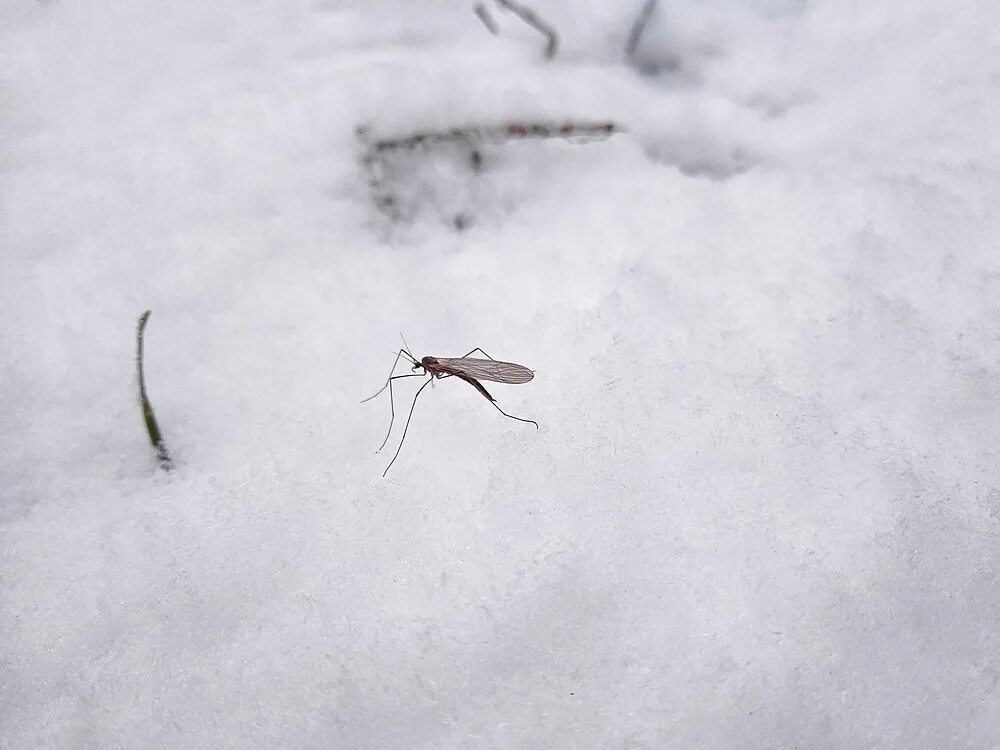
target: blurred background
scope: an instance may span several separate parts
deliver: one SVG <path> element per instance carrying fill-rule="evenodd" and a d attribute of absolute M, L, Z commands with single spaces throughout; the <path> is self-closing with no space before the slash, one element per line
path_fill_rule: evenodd
<path fill-rule="evenodd" d="M 1000 6 L 919 1 L 869 5 L 828 0 L 472 3 L 419 0 L 176 3 L 3 0 L 0 9 L 0 739 L 2 747 L 342 747 L 346 748 L 991 747 L 1000 728 L 999 444 L 1000 138 L 997 134 Z M 529 385 L 486 385 L 506 412 L 538 421 L 540 429 L 503 418 L 467 384 L 448 378 L 423 391 L 398 460 L 383 479 L 419 378 L 396 381 L 394 433 L 376 456 L 390 419 L 388 395 L 360 404 L 384 383 L 403 332 L 417 356 L 460 356 L 475 346 L 536 371 Z M 149 443 L 138 400 L 135 322 L 149 308 L 144 377 L 173 466 L 163 471 Z"/>

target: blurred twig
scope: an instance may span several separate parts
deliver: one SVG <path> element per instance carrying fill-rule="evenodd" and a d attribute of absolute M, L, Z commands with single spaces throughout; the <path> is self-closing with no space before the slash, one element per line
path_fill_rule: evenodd
<path fill-rule="evenodd" d="M 448 130 L 420 132 L 405 136 L 372 140 L 368 129 L 359 128 L 357 134 L 369 147 L 370 152 L 379 153 L 402 149 L 413 149 L 421 146 L 452 142 L 502 141 L 529 138 L 607 137 L 622 130 L 612 122 L 579 122 L 568 121 L 561 123 L 531 122 L 515 122 L 498 126 L 475 126 L 459 127 Z"/>
<path fill-rule="evenodd" d="M 499 31 L 498 27 L 485 5 L 481 1 L 474 6 L 474 12 L 491 34 L 497 35 Z"/>
<path fill-rule="evenodd" d="M 503 143 L 513 140 L 556 138 L 586 140 L 602 139 L 623 131 L 612 121 L 565 121 L 561 123 L 543 122 L 516 122 L 495 126 L 472 126 L 458 127 L 447 130 L 419 132 L 395 137 L 375 137 L 367 127 L 359 127 L 355 133 L 366 147 L 361 159 L 367 175 L 372 197 L 378 208 L 395 221 L 402 217 L 399 203 L 391 186 L 392 176 L 386 165 L 395 155 L 442 146 L 463 146 L 469 148 L 470 168 L 473 173 L 480 173 L 483 165 L 481 146 L 488 143 Z"/>
<path fill-rule="evenodd" d="M 554 28 L 542 19 L 532 10 L 512 0 L 494 0 L 501 9 L 510 11 L 548 38 L 545 50 L 545 58 L 549 60 L 553 59 L 558 49 L 558 36 Z"/>
<path fill-rule="evenodd" d="M 155 450 L 161 468 L 169 472 L 172 468 L 172 464 L 156 420 L 155 415 L 146 390 L 144 374 L 144 363 L 143 344 L 144 330 L 151 313 L 149 309 L 139 317 L 137 332 L 137 355 L 136 359 L 137 365 L 141 403 L 144 421 L 146 426 L 150 441 Z"/>
<path fill-rule="evenodd" d="M 625 52 L 627 60 L 634 65 L 636 64 L 634 57 L 647 26 L 657 4 L 657 0 L 646 0 L 643 5 L 630 31 L 629 35 L 625 48 Z"/>

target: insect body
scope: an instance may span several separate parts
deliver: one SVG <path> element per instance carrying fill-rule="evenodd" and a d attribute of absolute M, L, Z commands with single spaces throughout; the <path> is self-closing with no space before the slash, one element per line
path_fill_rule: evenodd
<path fill-rule="evenodd" d="M 523 384 L 533 379 L 534 373 L 528 368 L 518 364 L 494 360 L 478 346 L 465 356 L 457 358 L 444 358 L 425 356 L 418 361 L 405 349 L 399 350 L 386 383 L 377 393 L 361 402 L 369 401 L 379 395 L 388 387 L 390 394 L 391 417 L 389 429 L 379 451 L 384 447 L 389 438 L 394 420 L 394 403 L 391 382 L 401 378 L 430 376 L 429 380 L 422 385 L 414 397 L 399 446 L 383 475 L 384 477 L 398 456 L 405 438 L 417 399 L 424 388 L 435 379 L 456 377 L 470 384 L 490 402 L 503 415 L 512 419 L 533 424 L 538 428 L 537 422 L 508 414 L 499 407 L 493 397 L 482 384 L 480 380 L 511 384 Z M 422 369 L 423 372 L 406 375 L 393 375 L 401 356 L 412 363 L 412 370 Z M 478 351 L 485 355 L 488 359 L 473 358 L 468 356 Z"/>

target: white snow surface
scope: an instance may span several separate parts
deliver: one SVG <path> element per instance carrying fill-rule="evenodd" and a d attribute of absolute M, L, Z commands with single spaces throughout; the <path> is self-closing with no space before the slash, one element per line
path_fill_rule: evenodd
<path fill-rule="evenodd" d="M 492 37 L 466 4 L 426 0 L 202 2 L 3 0 L 0 28 L 0 747 L 551 748 L 990 747 L 1000 731 L 1000 3 L 676 0 L 658 4 L 631 65 L 622 51 L 641 2 L 529 3 L 560 32 L 559 54 L 546 63 L 540 34 L 491 5 L 501 33 Z M 387 394 L 361 405 L 386 378 L 402 331 L 418 355 L 459 356 L 475 346 L 537 371 L 529 385 L 488 385 L 506 412 L 537 420 L 541 428 L 505 419 L 464 382 L 443 379 L 421 394 L 402 453 L 384 480 L 417 379 L 398 381 L 394 435 L 376 456 L 390 418 Z M 387 155 L 385 188 L 399 200 L 396 219 L 376 207 L 357 127 L 383 139 L 469 126 L 612 120 L 622 131 L 607 139 L 484 142 L 478 174 L 461 143 Z M 135 363 L 135 320 L 147 308 L 146 383 L 176 468 L 159 469 L 141 419 Z"/>

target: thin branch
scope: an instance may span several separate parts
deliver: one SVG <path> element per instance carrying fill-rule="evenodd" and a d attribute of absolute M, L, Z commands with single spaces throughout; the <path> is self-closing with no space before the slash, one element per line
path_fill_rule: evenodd
<path fill-rule="evenodd" d="M 491 34 L 495 36 L 499 33 L 499 28 L 486 7 L 481 1 L 474 6 L 474 12 Z"/>
<path fill-rule="evenodd" d="M 657 4 L 657 0 L 646 0 L 643 5 L 630 31 L 629 35 L 625 48 L 626 59 L 635 66 L 634 56 L 637 51 L 639 44 Z"/>
<path fill-rule="evenodd" d="M 143 412 L 143 416 L 151 444 L 154 448 L 161 468 L 169 472 L 172 468 L 172 464 L 156 420 L 155 415 L 147 394 L 144 375 L 144 366 L 143 343 L 144 329 L 151 314 L 151 310 L 146 310 L 139 319 L 137 333 L 137 354 L 136 358 L 140 393 L 140 400 Z"/>
<path fill-rule="evenodd" d="M 371 196 L 377 208 L 393 221 L 404 219 L 406 209 L 397 198 L 392 187 L 392 172 L 389 166 L 402 154 L 441 147 L 464 147 L 469 149 L 471 170 L 475 174 L 481 173 L 483 161 L 481 146 L 488 143 L 502 144 L 512 140 L 561 138 L 584 142 L 605 138 L 624 131 L 612 121 L 566 121 L 562 123 L 542 122 L 513 122 L 505 125 L 456 127 L 448 130 L 419 132 L 397 137 L 378 137 L 369 127 L 361 126 L 356 129 L 356 135 L 365 147 L 360 160 L 366 175 Z M 462 229 L 467 221 L 462 215 L 455 217 L 456 228 Z"/>
<path fill-rule="evenodd" d="M 558 49 L 558 37 L 556 31 L 551 25 L 544 21 L 532 10 L 512 0 L 495 0 L 500 8 L 512 12 L 549 39 L 545 51 L 545 58 L 549 60 L 553 59 Z"/>
<path fill-rule="evenodd" d="M 396 138 L 372 139 L 367 129 L 358 128 L 358 137 L 368 144 L 370 151 L 366 158 L 372 158 L 372 154 L 382 154 L 393 151 L 412 149 L 446 143 L 474 143 L 486 141 L 500 142 L 510 140 L 533 138 L 603 138 L 623 131 L 612 122 L 576 122 L 569 121 L 562 123 L 548 123 L 544 122 L 512 123 L 496 126 L 475 126 L 459 127 L 448 130 L 422 132 Z"/>

